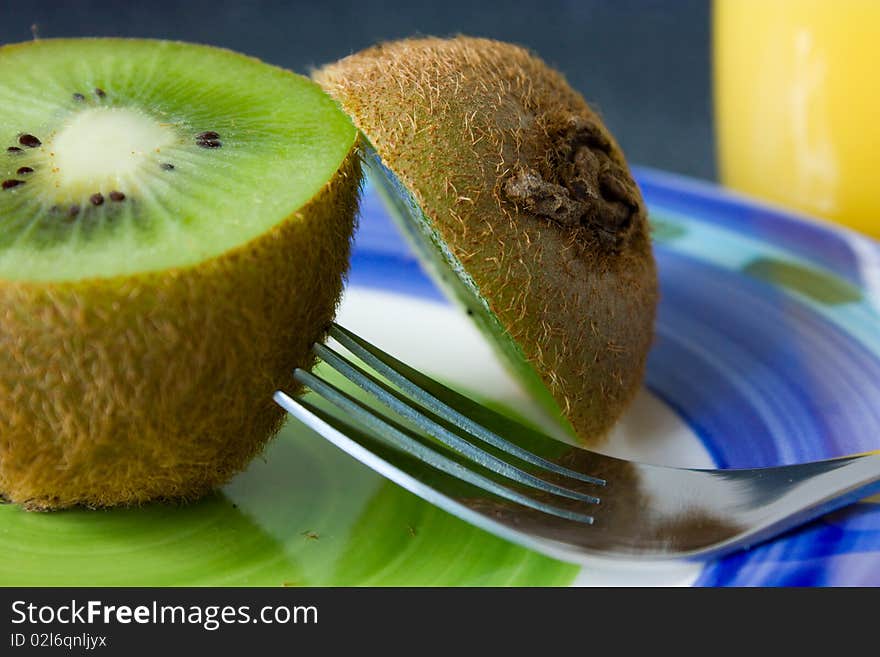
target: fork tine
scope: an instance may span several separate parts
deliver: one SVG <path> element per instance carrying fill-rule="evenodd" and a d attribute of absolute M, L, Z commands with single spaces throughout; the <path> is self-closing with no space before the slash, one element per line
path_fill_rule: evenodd
<path fill-rule="evenodd" d="M 425 464 L 494 495 L 545 513 L 584 524 L 593 524 L 592 516 L 557 507 L 534 499 L 471 470 L 423 444 L 406 428 L 379 414 L 326 381 L 304 370 L 298 369 L 294 371 L 294 378 L 372 431 L 379 439 L 415 457 Z M 295 400 L 279 390 L 274 397 L 288 411 L 298 406 L 321 418 L 321 411 L 304 400 Z M 300 413 L 294 413 L 298 418 Z"/>
<path fill-rule="evenodd" d="M 394 390 L 343 357 L 339 353 L 324 345 L 316 343 L 313 348 L 314 352 L 327 364 L 399 415 L 407 419 L 432 436 L 479 465 L 520 484 L 549 493 L 593 504 L 600 503 L 599 498 L 547 482 L 502 460 L 469 442 L 434 419 L 433 413 Z"/>
<path fill-rule="evenodd" d="M 480 440 L 535 466 L 569 478 L 601 486 L 606 484 L 606 480 L 575 471 L 543 458 L 503 438 L 472 418 L 476 417 L 475 412 L 492 416 L 495 421 L 506 423 L 507 419 L 474 403 L 438 382 L 422 374 L 357 336 L 338 324 L 332 323 L 328 334 L 352 353 L 425 407 L 430 408 L 433 413 L 455 426 L 469 433 Z"/>

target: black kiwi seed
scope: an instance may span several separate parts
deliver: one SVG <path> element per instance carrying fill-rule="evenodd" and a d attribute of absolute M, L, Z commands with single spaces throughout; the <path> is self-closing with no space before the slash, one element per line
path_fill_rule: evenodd
<path fill-rule="evenodd" d="M 77 216 L 80 212 L 80 206 L 75 204 L 68 207 L 67 215 L 69 218 L 73 218 Z"/>
<path fill-rule="evenodd" d="M 122 193 L 118 191 L 112 191 L 109 195 L 110 201 L 119 202 L 125 200 L 126 196 Z"/>
<path fill-rule="evenodd" d="M 163 170 L 170 171 L 175 169 L 174 165 L 170 163 L 162 163 L 159 167 Z"/>
<path fill-rule="evenodd" d="M 22 153 L 23 151 L 24 150 L 18 147 L 12 146 L 7 148 L 7 152 L 11 154 L 15 154 Z"/>
<path fill-rule="evenodd" d="M 85 101 L 85 97 L 83 94 L 79 93 L 74 93 L 72 97 L 75 101 L 80 102 L 81 102 Z"/>
<path fill-rule="evenodd" d="M 14 188 L 21 185 L 25 185 L 25 181 L 13 179 L 9 179 L 2 182 L 2 190 L 6 190 Z"/>
<path fill-rule="evenodd" d="M 29 174 L 34 172 L 34 169 L 30 167 L 25 166 L 18 168 L 16 173 L 19 175 L 24 175 Z"/>
<path fill-rule="evenodd" d="M 104 199 L 103 195 L 99 193 L 94 193 L 90 198 L 90 202 L 95 206 L 99 206 L 104 203 Z"/>
<path fill-rule="evenodd" d="M 103 89 L 99 88 L 95 88 L 94 91 L 95 95 L 99 97 L 99 98 L 103 98 L 106 96 L 106 92 Z"/>
<path fill-rule="evenodd" d="M 219 133 L 212 131 L 206 131 L 196 135 L 196 144 L 203 148 L 211 149 L 220 148 L 222 144 Z"/>
<path fill-rule="evenodd" d="M 32 135 L 28 134 L 24 134 L 19 137 L 19 142 L 20 144 L 29 148 L 35 148 L 41 146 L 42 142 L 36 137 Z"/>

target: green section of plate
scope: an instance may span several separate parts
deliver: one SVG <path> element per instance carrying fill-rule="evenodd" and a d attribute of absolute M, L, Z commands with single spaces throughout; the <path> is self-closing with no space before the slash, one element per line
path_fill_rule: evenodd
<path fill-rule="evenodd" d="M 28 513 L 12 505 L 0 506 L 0 585 L 11 586 L 215 586 L 323 586 L 346 585 L 448 586 L 569 585 L 579 568 L 544 557 L 494 537 L 434 507 L 384 479 L 305 428 L 291 420 L 262 457 L 215 495 L 190 505 L 151 505 L 139 508 L 98 511 L 76 510 L 51 513 Z"/>
<path fill-rule="evenodd" d="M 828 305 L 837 305 L 862 302 L 863 298 L 862 292 L 856 287 L 840 277 L 820 269 L 795 262 L 763 257 L 749 261 L 743 269 L 744 273 L 778 286 L 806 296 L 821 304 Z"/>
<path fill-rule="evenodd" d="M 653 240 L 657 242 L 672 242 L 686 235 L 687 229 L 681 224 L 677 222 L 657 218 L 652 214 L 650 217 L 651 235 Z"/>

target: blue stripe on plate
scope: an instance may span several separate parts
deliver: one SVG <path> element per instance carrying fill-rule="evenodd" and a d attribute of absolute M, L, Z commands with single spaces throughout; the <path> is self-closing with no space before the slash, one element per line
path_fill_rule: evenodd
<path fill-rule="evenodd" d="M 650 356 L 646 384 L 678 410 L 686 421 L 699 433 L 721 466 L 765 466 L 841 455 L 880 447 L 880 358 L 814 310 L 771 285 L 661 247 L 657 247 L 662 299 L 658 314 L 656 342 Z"/>
<path fill-rule="evenodd" d="M 855 505 L 809 525 L 792 534 L 710 565 L 703 572 L 695 584 L 704 586 L 880 586 L 880 559 L 877 554 L 880 547 L 880 505 L 863 503 Z"/>
<path fill-rule="evenodd" d="M 860 284 L 866 283 L 863 267 L 865 257 L 861 246 L 874 251 L 874 257 L 880 258 L 880 246 L 855 233 L 779 208 L 772 207 L 718 187 L 679 176 L 646 168 L 635 167 L 634 171 L 649 207 L 662 207 L 731 231 L 786 248 L 790 252 L 833 270 L 848 280 Z"/>

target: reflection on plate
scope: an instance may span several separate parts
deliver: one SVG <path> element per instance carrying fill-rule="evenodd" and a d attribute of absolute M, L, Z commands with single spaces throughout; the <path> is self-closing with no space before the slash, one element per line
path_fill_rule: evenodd
<path fill-rule="evenodd" d="M 384 480 L 292 421 L 264 455 L 213 497 L 188 506 L 154 505 L 139 509 L 28 514 L 12 506 L 0 507 L 0 585 L 445 585 L 686 584 L 717 585 L 880 584 L 880 505 L 863 501 L 772 542 L 707 565 L 683 564 L 644 570 L 598 565 L 580 569 L 516 547 L 459 521 Z M 637 172 L 652 213 L 662 292 L 656 340 L 649 362 L 646 388 L 603 449 L 618 455 L 680 465 L 735 467 L 788 463 L 880 448 L 880 247 L 876 243 L 721 193 L 714 188 L 650 171 Z M 445 302 L 398 235 L 374 194 L 367 191 L 341 322 L 426 371 L 545 422 L 501 368 L 463 314 Z"/>

